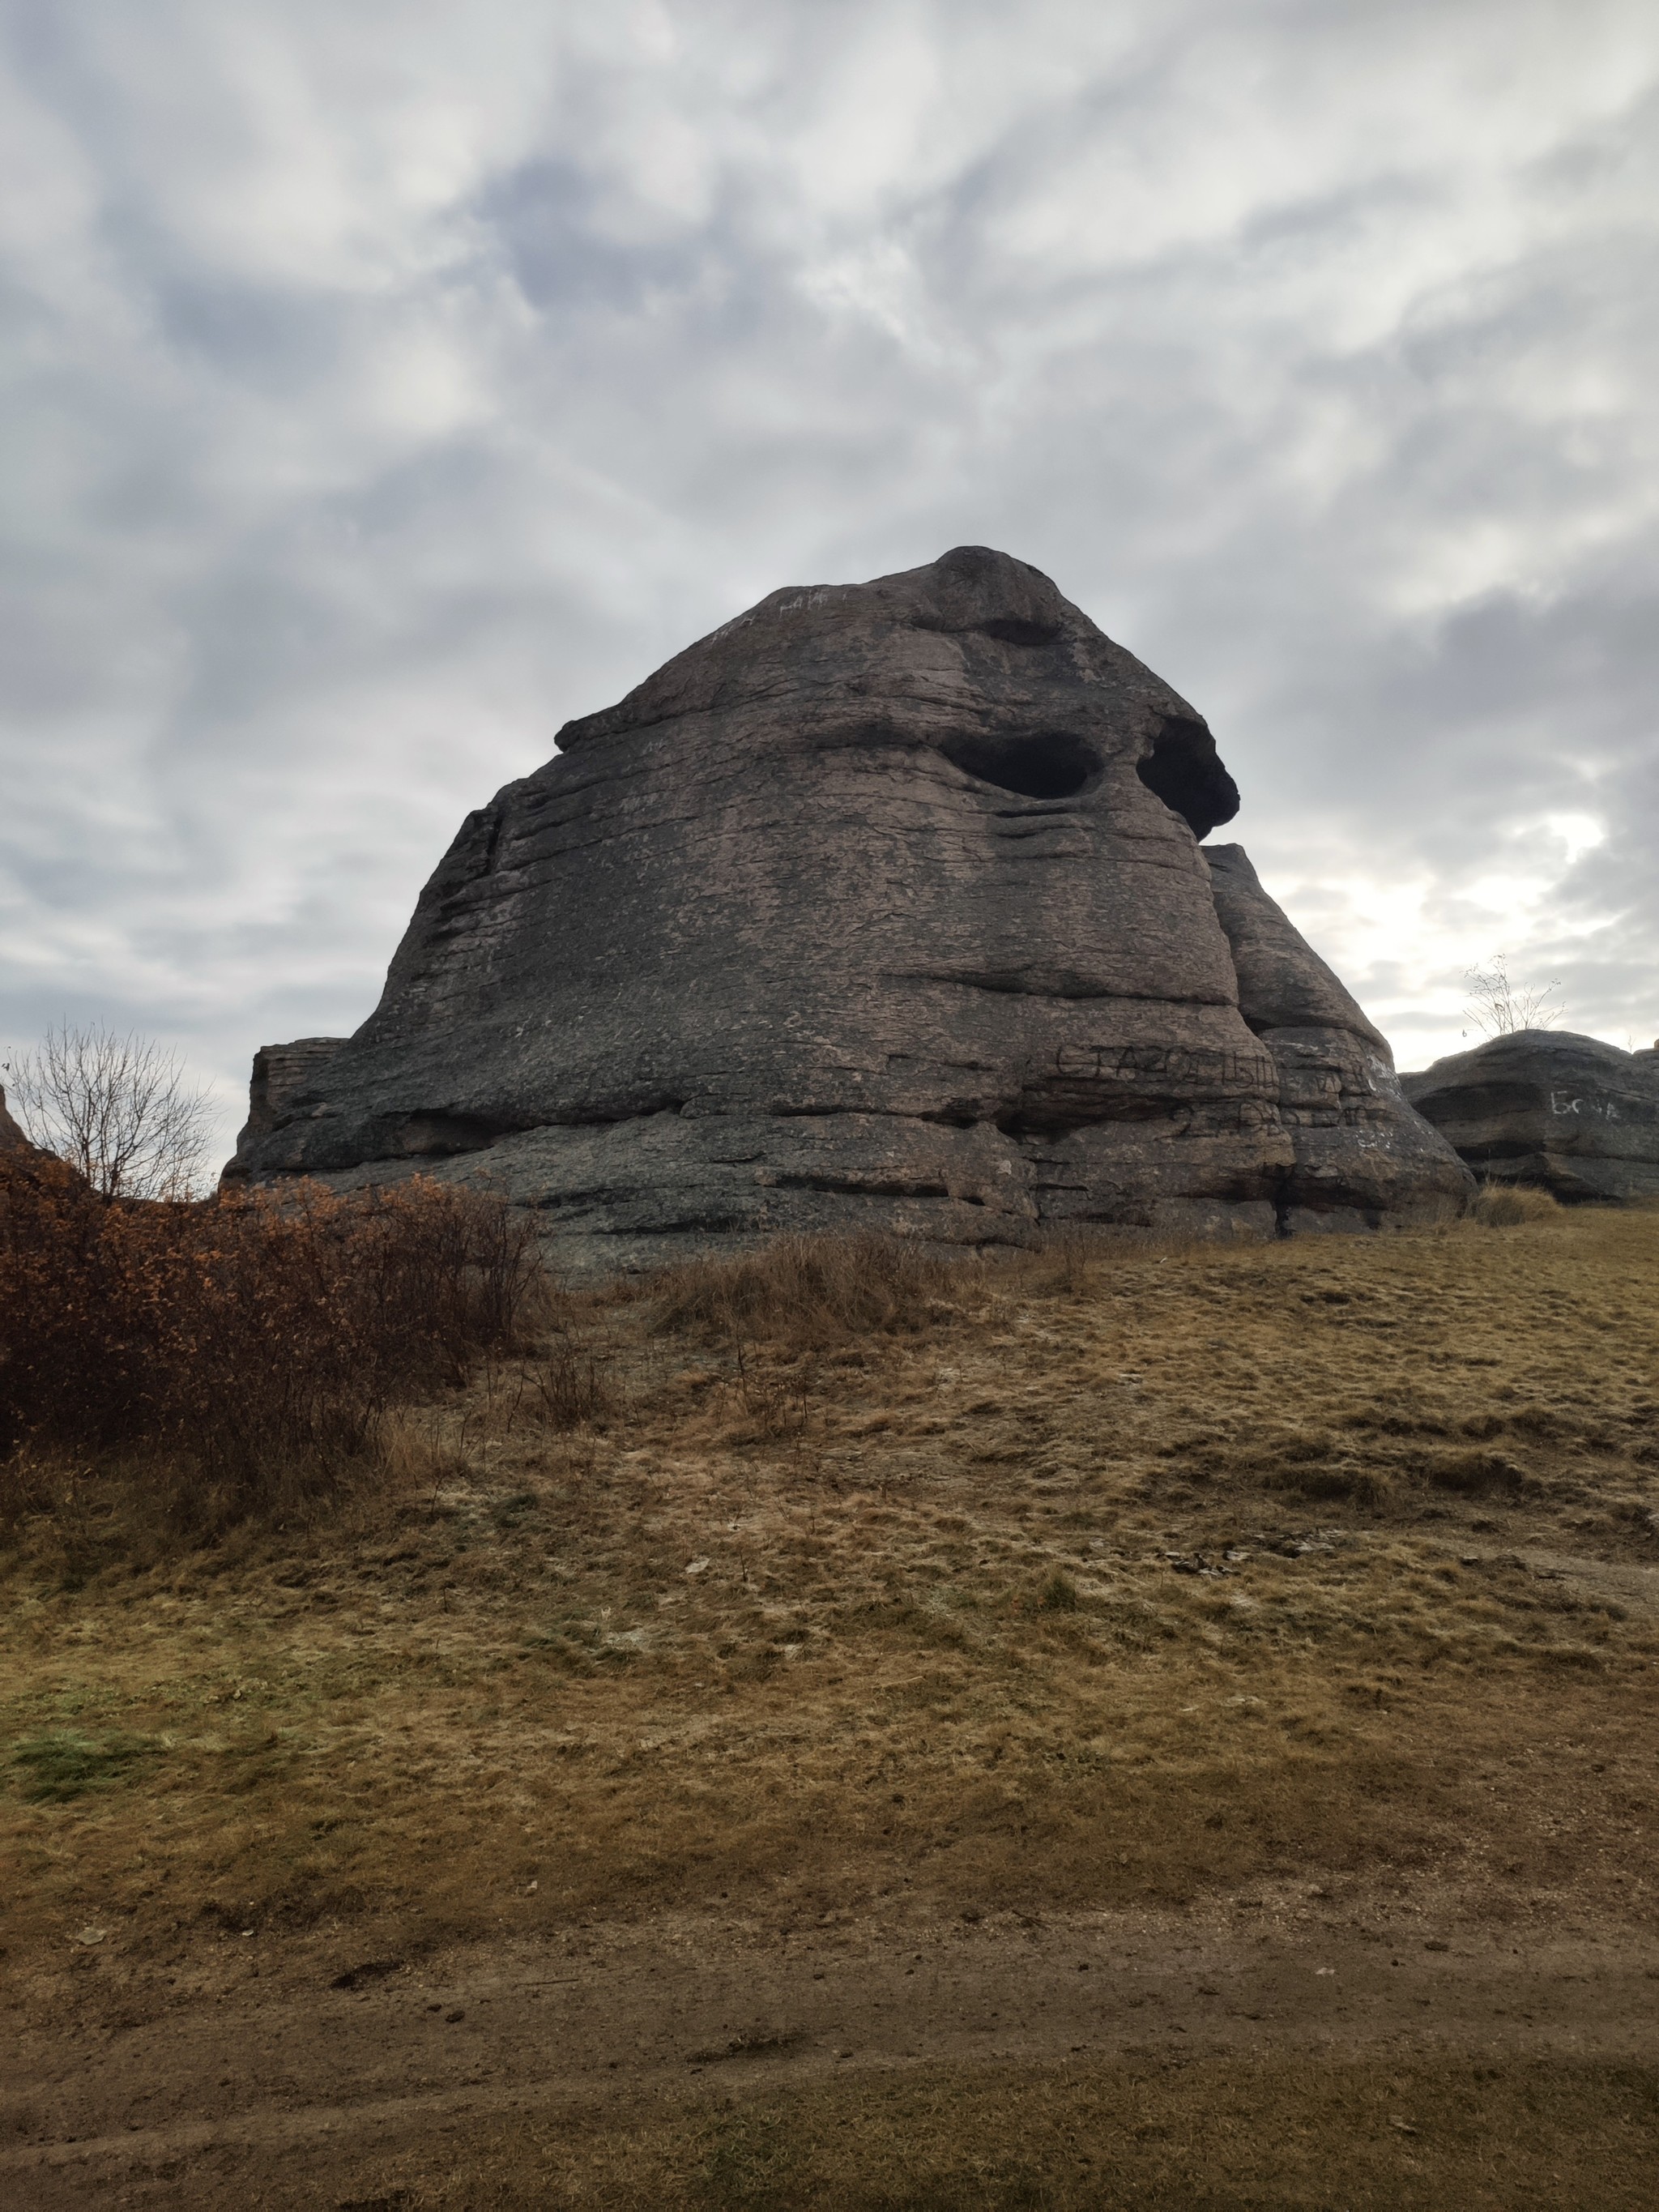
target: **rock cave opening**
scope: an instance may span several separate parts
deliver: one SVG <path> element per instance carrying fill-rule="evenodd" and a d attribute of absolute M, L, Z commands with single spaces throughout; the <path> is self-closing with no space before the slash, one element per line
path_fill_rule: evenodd
<path fill-rule="evenodd" d="M 1213 829 L 1234 817 L 1241 804 L 1237 787 L 1218 758 L 1212 734 L 1201 721 L 1165 715 L 1148 755 L 1137 763 L 1137 773 L 1143 782 L 1173 811 L 1183 817 L 1200 842 Z"/>
<path fill-rule="evenodd" d="M 1048 645 L 1060 633 L 1059 622 L 1040 622 L 1005 617 L 988 620 L 978 625 L 979 633 L 1002 642 L 1023 647 L 1034 648 Z"/>
<path fill-rule="evenodd" d="M 1098 772 L 1099 763 L 1092 750 L 1077 737 L 1063 732 L 1041 732 L 1029 734 L 988 735 L 965 733 L 943 740 L 939 750 L 968 776 L 1018 795 L 1039 799 L 1056 799 L 1077 795 Z"/>

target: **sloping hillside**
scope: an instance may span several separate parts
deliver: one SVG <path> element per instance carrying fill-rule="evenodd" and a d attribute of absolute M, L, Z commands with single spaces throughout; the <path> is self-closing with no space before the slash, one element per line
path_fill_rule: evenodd
<path fill-rule="evenodd" d="M 564 1300 L 545 1345 L 406 1418 L 401 1486 L 307 1528 L 246 1529 L 205 1553 L 128 1547 L 66 1508 L 21 1530 L 8 1561 L 0 1668 L 8 2027 L 28 2055 L 0 2093 L 0 2163 L 48 2206 L 121 2182 L 128 2203 L 222 2203 L 232 2175 L 270 2203 L 1102 2204 L 1522 2203 L 1554 2144 L 1574 2144 L 1554 2203 L 1633 2204 L 1653 2148 L 1654 1840 L 1659 1824 L 1659 1213 L 1539 1212 L 1519 1225 L 1219 1249 L 1126 1245 L 954 1269 L 799 1247 L 757 1267 L 693 1269 L 632 1295 Z"/>

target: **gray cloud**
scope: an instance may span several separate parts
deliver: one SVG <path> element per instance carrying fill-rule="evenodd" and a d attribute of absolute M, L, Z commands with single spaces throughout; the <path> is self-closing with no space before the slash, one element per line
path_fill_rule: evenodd
<path fill-rule="evenodd" d="M 560 721 L 613 699 L 672 652 L 779 583 L 868 576 L 977 540 L 1028 557 L 1208 713 L 1246 796 L 1237 834 L 1413 1060 L 1457 1040 L 1464 969 L 1502 949 L 1518 973 L 1560 975 L 1572 1024 L 1621 1041 L 1659 1031 L 1652 850 L 1659 823 L 1655 225 L 1659 26 L 1634 0 L 1557 5 L 1036 4 L 629 4 L 550 11 L 519 0 L 329 9 L 315 0 L 92 0 L 73 10 L 21 0 L 0 9 L 0 365 L 6 387 L 0 1037 L 94 1013 L 180 1042 L 234 1105 L 255 1043 L 361 1020 L 417 889 L 465 810 L 547 756 Z"/>

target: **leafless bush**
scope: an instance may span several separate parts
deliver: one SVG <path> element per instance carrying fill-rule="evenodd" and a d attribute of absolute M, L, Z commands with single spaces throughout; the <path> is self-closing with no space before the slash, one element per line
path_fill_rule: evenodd
<path fill-rule="evenodd" d="M 15 1055 L 7 1066 L 14 1109 L 30 1141 L 70 1166 L 101 1199 L 191 1197 L 198 1187 L 210 1140 L 210 1105 L 205 1093 L 190 1084 L 177 1055 L 153 1042 L 97 1027 L 85 1030 L 66 1025 L 49 1031 L 40 1048 Z"/>
<path fill-rule="evenodd" d="M 1508 974 L 1506 955 L 1495 954 L 1488 968 L 1468 969 L 1465 980 L 1470 996 L 1465 1016 L 1486 1036 L 1492 1036 L 1548 1027 L 1560 1018 L 1565 1008 L 1548 1003 L 1561 987 L 1558 979 L 1540 986 L 1514 982 Z"/>

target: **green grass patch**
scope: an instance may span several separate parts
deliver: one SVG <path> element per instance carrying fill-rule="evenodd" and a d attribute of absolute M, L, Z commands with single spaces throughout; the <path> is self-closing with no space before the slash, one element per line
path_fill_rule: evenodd
<path fill-rule="evenodd" d="M 64 1802 L 128 1778 L 136 1768 L 153 1757 L 155 1747 L 143 1737 L 122 1734 L 98 1738 L 75 1730 L 61 1729 L 43 1732 L 17 1742 L 9 1759 L 21 1796 L 30 1802 Z"/>

